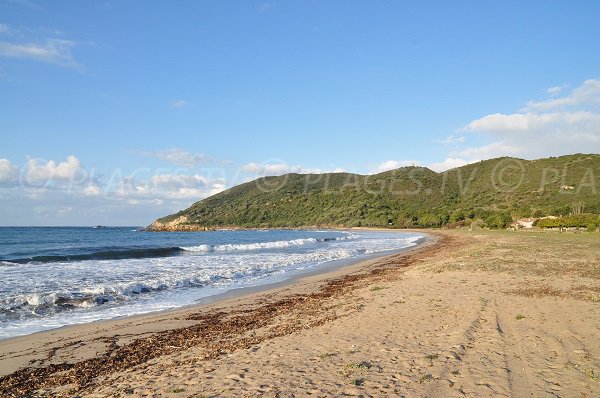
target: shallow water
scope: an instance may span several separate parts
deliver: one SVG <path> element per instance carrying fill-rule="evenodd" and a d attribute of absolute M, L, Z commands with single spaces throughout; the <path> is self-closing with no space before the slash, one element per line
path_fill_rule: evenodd
<path fill-rule="evenodd" d="M 423 235 L 393 232 L 285 230 L 160 233 L 140 232 L 130 227 L 108 228 L 7 228 L 0 228 L 0 339 L 68 325 L 174 308 L 192 304 L 203 298 L 241 287 L 261 285 L 281 281 L 296 275 L 334 265 L 338 262 L 361 259 L 414 246 Z"/>

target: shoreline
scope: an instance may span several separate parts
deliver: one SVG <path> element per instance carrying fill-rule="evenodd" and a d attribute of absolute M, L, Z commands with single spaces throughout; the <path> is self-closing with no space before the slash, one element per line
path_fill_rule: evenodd
<path fill-rule="evenodd" d="M 310 225 L 291 227 L 293 226 L 279 227 L 251 227 L 229 226 L 203 226 L 195 224 L 182 224 L 170 225 L 164 224 L 153 227 L 154 223 L 144 227 L 135 227 L 140 228 L 140 232 L 205 232 L 228 231 L 250 231 L 273 230 L 353 230 L 376 231 L 412 231 L 445 229 L 441 227 L 437 228 L 431 228 L 425 227 L 419 228 L 418 226 L 410 227 L 352 227 L 341 225 Z"/>
<path fill-rule="evenodd" d="M 265 284 L 235 288 L 213 295 L 201 298 L 192 304 L 165 310 L 124 316 L 64 326 L 52 329 L 40 331 L 29 334 L 10 337 L 0 340 L 0 378 L 25 367 L 30 359 L 23 361 L 16 359 L 15 354 L 19 352 L 30 350 L 37 345 L 44 346 L 65 340 L 71 341 L 81 334 L 91 334 L 91 338 L 95 339 L 99 337 L 98 333 L 104 337 L 129 328 L 131 323 L 163 323 L 167 319 L 178 318 L 200 311 L 208 310 L 214 307 L 221 307 L 228 308 L 241 302 L 250 302 L 258 300 L 262 296 L 288 294 L 298 291 L 310 290 L 331 279 L 343 277 L 363 270 L 383 261 L 424 249 L 435 243 L 438 239 L 434 233 L 412 230 L 402 230 L 396 232 L 417 233 L 423 235 L 414 246 L 399 249 L 383 254 L 372 254 L 369 258 L 336 260 L 333 264 L 326 264 L 321 267 L 296 274 L 292 274 L 283 280 Z M 173 325 L 169 322 L 164 329 L 158 326 L 157 331 L 169 330 Z M 361 229 L 367 231 L 375 231 L 372 229 Z M 350 231 L 350 229 L 344 229 L 339 231 Z M 390 232 L 386 228 L 381 231 Z"/>
<path fill-rule="evenodd" d="M 5 372 L 20 370 L 0 378 L 0 396 L 186 397 L 209 396 L 411 396 L 415 397 L 561 395 L 588 397 L 600 394 L 600 323 L 600 255 L 595 237 L 582 234 L 538 234 L 497 231 L 426 231 L 434 240 L 402 253 L 362 262 L 327 274 L 306 277 L 291 285 L 189 308 L 73 327 L 22 337 L 20 344 L 2 345 L 1 362 Z M 564 257 L 576 251 L 577 257 Z"/>
<path fill-rule="evenodd" d="M 216 293 L 201 297 L 190 303 L 170 308 L 138 313 L 134 313 L 107 318 L 97 319 L 85 322 L 76 322 L 49 329 L 40 330 L 30 333 L 0 338 L 0 356 L 2 353 L 1 348 L 4 342 L 23 337 L 32 336 L 37 334 L 59 330 L 66 328 L 82 326 L 95 323 L 128 319 L 132 317 L 147 316 L 192 308 L 204 305 L 217 303 L 224 300 L 234 299 L 278 289 L 300 282 L 305 278 L 340 272 L 345 269 L 354 267 L 370 261 L 380 259 L 413 250 L 426 244 L 434 238 L 426 233 L 409 230 L 396 233 L 409 233 L 421 236 L 415 241 L 413 246 L 405 247 L 372 254 L 329 261 L 312 266 L 306 269 L 289 271 L 286 274 L 265 283 L 252 284 L 222 289 L 218 288 L 214 289 Z M 366 232 L 388 232 L 384 229 L 359 229 Z M 337 229 L 331 231 L 351 232 L 351 229 Z M 4 375 L 0 360 L 0 376 Z"/>
<path fill-rule="evenodd" d="M 351 258 L 332 261 L 330 264 L 325 263 L 316 268 L 302 271 L 296 273 L 292 273 L 283 280 L 262 284 L 250 286 L 245 286 L 231 289 L 224 292 L 198 299 L 195 303 L 182 307 L 156 312 L 157 313 L 172 311 L 203 305 L 219 303 L 224 300 L 239 299 L 253 295 L 271 292 L 289 287 L 297 283 L 302 283 L 306 280 L 312 278 L 327 279 L 328 275 L 331 277 L 346 273 L 351 269 L 359 269 L 379 260 L 383 260 L 389 257 L 411 252 L 432 243 L 437 239 L 434 236 L 427 233 L 422 233 L 423 236 L 416 242 L 414 246 L 388 251 L 382 254 L 378 253 L 365 256 L 367 258 Z M 342 230 L 338 229 L 336 231 L 351 231 L 347 229 Z M 409 233 L 417 233 L 413 231 Z"/>

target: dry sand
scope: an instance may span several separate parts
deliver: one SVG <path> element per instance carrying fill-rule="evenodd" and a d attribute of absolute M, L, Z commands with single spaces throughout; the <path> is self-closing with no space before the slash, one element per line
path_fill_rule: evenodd
<path fill-rule="evenodd" d="M 341 396 L 474 397 L 501 396 L 600 397 L 600 234 L 561 234 L 557 233 L 440 231 L 432 233 L 439 239 L 423 248 L 296 281 L 293 285 L 200 307 L 61 329 L 0 342 L 0 396 L 48 395 L 53 396 L 163 396 L 167 397 L 252 396 Z"/>

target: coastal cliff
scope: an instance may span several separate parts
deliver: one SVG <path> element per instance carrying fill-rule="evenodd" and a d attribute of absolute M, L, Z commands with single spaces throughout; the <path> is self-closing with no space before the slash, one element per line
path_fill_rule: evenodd
<path fill-rule="evenodd" d="M 146 229 L 147 231 L 158 232 L 164 232 L 187 231 L 207 231 L 213 229 L 196 224 L 189 224 L 187 216 L 183 215 L 178 217 L 174 220 L 162 222 L 158 220 L 149 225 Z"/>

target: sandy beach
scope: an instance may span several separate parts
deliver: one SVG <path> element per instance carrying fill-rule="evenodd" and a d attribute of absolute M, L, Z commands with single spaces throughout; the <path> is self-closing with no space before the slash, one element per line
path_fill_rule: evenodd
<path fill-rule="evenodd" d="M 0 396 L 94 396 L 199 397 L 220 396 L 385 396 L 428 397 L 537 396 L 594 397 L 600 395 L 600 256 L 598 234 L 563 234 L 547 232 L 427 231 L 434 238 L 418 249 L 299 279 L 291 284 L 180 310 L 81 325 L 0 341 Z"/>

